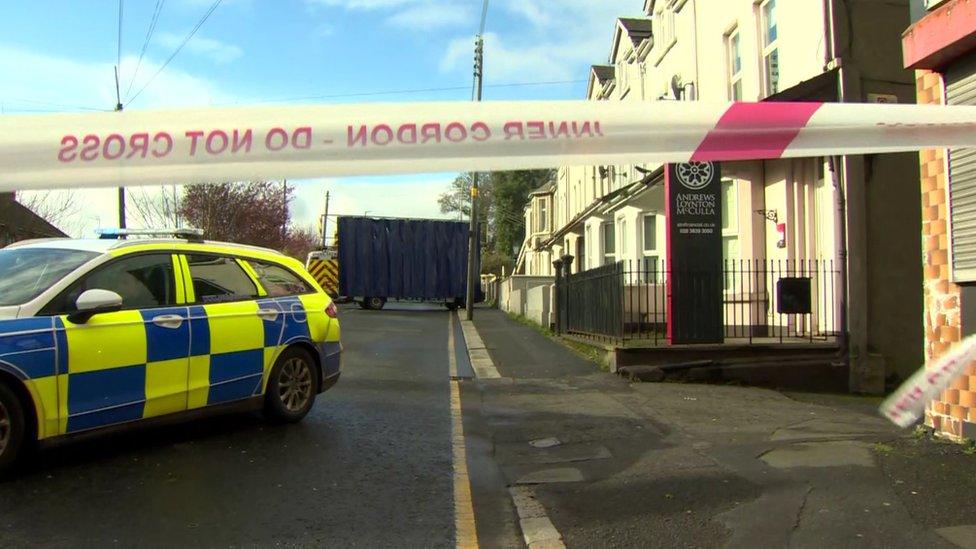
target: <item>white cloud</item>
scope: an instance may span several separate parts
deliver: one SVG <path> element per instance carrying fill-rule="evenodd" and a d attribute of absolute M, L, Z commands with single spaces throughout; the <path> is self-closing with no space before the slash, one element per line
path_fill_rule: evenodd
<path fill-rule="evenodd" d="M 240 47 L 214 39 L 197 35 L 186 44 L 181 53 L 184 52 L 208 58 L 219 65 L 231 62 L 241 57 L 244 52 Z M 157 39 L 159 44 L 167 49 L 176 49 L 186 37 L 170 33 L 160 33 Z"/>
<path fill-rule="evenodd" d="M 617 17 L 640 15 L 641 6 L 634 0 L 563 0 L 556 2 L 549 0 L 503 0 L 489 13 L 485 52 L 486 82 L 500 82 L 586 79 L 585 66 L 605 62 L 610 48 L 614 23 Z M 440 63 L 441 72 L 469 73 L 473 53 L 470 35 L 450 39 Z M 503 33 L 492 32 L 492 22 L 503 13 L 523 24 Z"/>
<path fill-rule="evenodd" d="M 592 58 L 592 52 L 603 42 L 594 40 L 581 40 L 568 44 L 541 43 L 524 45 L 510 44 L 500 36 L 494 33 L 485 33 L 485 81 L 498 83 L 551 81 L 570 80 L 587 76 L 576 71 L 582 65 L 600 61 Z M 469 38 L 458 38 L 450 42 L 440 63 L 441 72 L 451 72 L 459 70 L 469 71 L 473 56 L 473 46 Z"/>
<path fill-rule="evenodd" d="M 444 28 L 472 25 L 478 13 L 479 6 L 473 3 L 461 3 L 449 0 L 305 0 L 306 5 L 313 10 L 324 7 L 340 8 L 348 11 L 385 12 L 384 22 L 397 27 L 425 31 L 435 28 Z"/>
<path fill-rule="evenodd" d="M 0 46 L 0 107 L 4 112 L 60 110 L 77 110 L 77 107 L 111 110 L 115 104 L 115 93 L 112 62 L 92 62 L 78 61 L 17 49 Z M 186 73 L 171 65 L 164 70 L 141 95 L 135 104 L 136 108 L 162 108 L 236 103 L 241 99 L 224 91 L 211 81 Z M 115 189 L 88 189 L 75 191 L 77 200 L 80 205 L 79 212 L 64 224 L 72 236 L 92 236 L 94 228 L 117 226 L 117 202 Z M 139 80 L 132 90 L 133 94 L 158 71 L 160 64 L 148 58 L 143 60 L 139 73 Z M 124 93 L 138 60 L 134 57 L 125 57 L 122 62 L 121 73 Z"/>
<path fill-rule="evenodd" d="M 454 4 L 445 4 L 430 2 L 425 2 L 402 10 L 387 18 L 387 22 L 398 27 L 425 30 L 437 27 L 442 28 L 464 26 L 473 23 L 473 10 L 468 6 L 462 6 Z"/>
<path fill-rule="evenodd" d="M 340 7 L 351 10 L 359 9 L 364 10 L 385 9 L 410 4 L 416 3 L 420 0 L 305 0 L 306 5 L 314 8 L 319 6 L 336 7 Z"/>
<path fill-rule="evenodd" d="M 325 192 L 330 191 L 330 215 L 362 215 L 368 211 L 370 215 L 397 217 L 428 218 L 451 218 L 440 213 L 437 201 L 440 194 L 448 190 L 455 174 L 433 174 L 407 177 L 395 176 L 300 180 L 295 181 L 295 199 L 292 204 L 292 217 L 294 224 L 317 227 L 319 219 L 324 207 Z M 329 221 L 334 228 L 334 217 Z"/>

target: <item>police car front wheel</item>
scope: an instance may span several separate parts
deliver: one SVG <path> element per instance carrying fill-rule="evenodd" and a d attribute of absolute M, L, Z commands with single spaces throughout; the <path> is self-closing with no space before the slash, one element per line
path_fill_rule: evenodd
<path fill-rule="evenodd" d="M 10 470 L 16 462 L 25 444 L 26 432 L 26 423 L 23 406 L 19 398 L 7 385 L 0 383 L 0 475 Z"/>
<path fill-rule="evenodd" d="M 302 419 L 312 407 L 317 391 L 317 382 L 316 367 L 312 358 L 304 349 L 292 347 L 285 350 L 278 359 L 272 369 L 266 393 L 265 410 L 269 417 L 275 420 L 289 422 L 296 422 Z"/>

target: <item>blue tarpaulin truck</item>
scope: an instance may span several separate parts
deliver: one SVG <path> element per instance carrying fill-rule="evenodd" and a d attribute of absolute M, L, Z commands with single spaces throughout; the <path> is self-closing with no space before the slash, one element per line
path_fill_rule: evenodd
<path fill-rule="evenodd" d="M 356 300 L 365 309 L 381 309 L 388 300 L 438 302 L 452 310 L 464 305 L 466 295 L 469 227 L 468 222 L 396 218 L 354 217 L 338 218 L 338 249 L 339 295 Z M 476 303 L 484 298 L 478 286 L 475 296 Z M 480 273 L 480 257 L 475 257 L 475 271 Z"/>

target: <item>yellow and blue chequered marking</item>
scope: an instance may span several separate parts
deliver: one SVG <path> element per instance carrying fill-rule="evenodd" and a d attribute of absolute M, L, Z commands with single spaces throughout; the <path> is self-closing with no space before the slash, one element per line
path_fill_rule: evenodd
<path fill-rule="evenodd" d="M 113 313 L 97 316 L 83 326 L 64 322 L 61 317 L 42 317 L 0 321 L 0 368 L 25 382 L 39 414 L 39 436 L 43 438 L 66 432 L 73 432 L 261 395 L 268 370 L 284 346 L 304 341 L 319 349 L 324 378 L 338 372 L 338 340 L 330 344 L 314 339 L 303 301 L 297 296 L 246 302 L 210 304 Z M 160 315 L 177 315 L 185 320 L 176 328 L 158 326 L 151 321 Z M 277 311 L 276 315 L 262 319 L 255 316 L 258 308 Z M 329 328 L 315 330 L 317 338 L 332 332 Z"/>

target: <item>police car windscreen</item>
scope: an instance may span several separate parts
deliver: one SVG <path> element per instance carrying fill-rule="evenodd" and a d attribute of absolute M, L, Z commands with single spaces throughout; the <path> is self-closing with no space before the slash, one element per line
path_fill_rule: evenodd
<path fill-rule="evenodd" d="M 8 250 L 0 250 L 0 306 L 19 305 L 32 300 L 65 276 L 98 255 L 97 253 L 79 250 L 52 249 L 46 248 L 16 248 Z"/>

